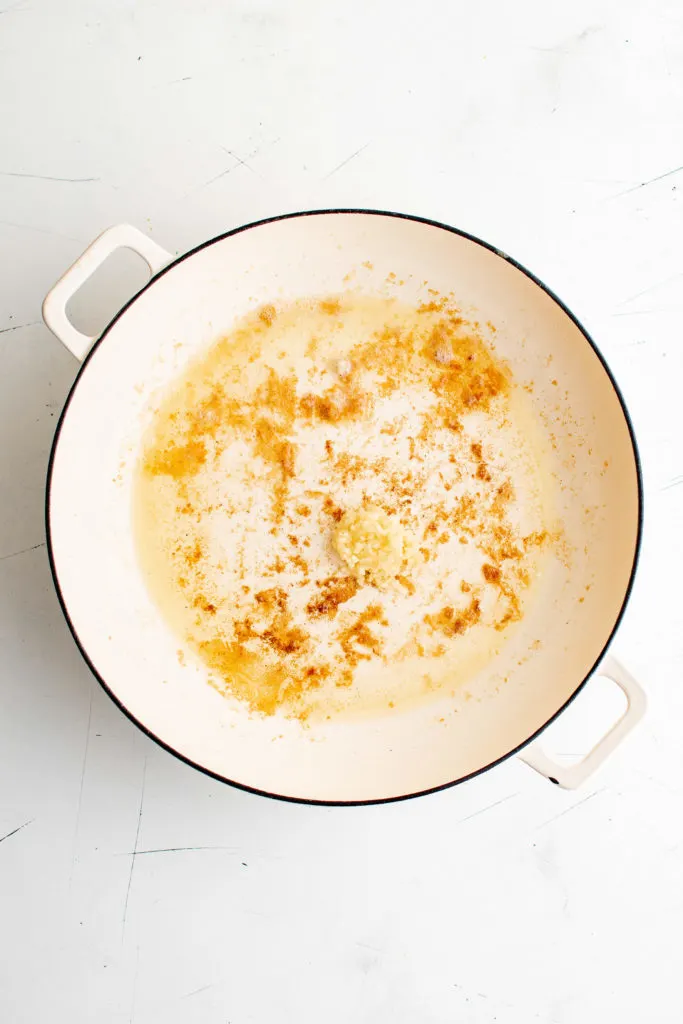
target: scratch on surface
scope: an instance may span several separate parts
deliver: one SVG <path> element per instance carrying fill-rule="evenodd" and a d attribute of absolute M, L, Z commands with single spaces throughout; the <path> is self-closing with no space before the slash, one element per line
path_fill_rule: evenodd
<path fill-rule="evenodd" d="M 678 307 L 659 307 L 642 310 L 636 310 L 620 312 L 611 314 L 612 317 L 629 317 L 645 315 L 667 314 L 673 312 L 679 312 Z"/>
<path fill-rule="evenodd" d="M 217 181 L 233 172 L 240 166 L 244 166 L 255 174 L 259 173 L 245 160 L 241 158 L 233 151 L 219 143 L 220 149 L 231 157 L 235 163 L 204 183 L 194 187 L 182 197 L 183 201 L 196 191 L 206 188 Z M 258 154 L 263 148 L 262 144 L 246 156 L 250 160 Z M 274 140 L 267 144 L 269 147 L 274 145 L 281 140 L 279 136 Z"/>
<path fill-rule="evenodd" d="M 323 180 L 327 180 L 345 166 L 353 159 L 365 150 L 369 146 L 370 142 L 367 142 L 344 160 L 334 168 L 325 176 Z"/>
<path fill-rule="evenodd" d="M 51 229 L 41 228 L 30 225 L 2 220 L 0 225 L 13 228 L 35 232 L 63 239 L 83 245 L 84 240 L 55 231 Z"/>
<path fill-rule="evenodd" d="M 1 843 L 13 836 L 32 823 L 36 819 L 31 819 L 19 826 L 2 837 L 0 837 L 0 843 Z"/>
<path fill-rule="evenodd" d="M 35 321 L 27 323 L 0 329 L 0 334 L 3 334 L 22 329 L 39 324 L 42 321 Z"/>
<path fill-rule="evenodd" d="M 184 852 L 193 852 L 213 850 L 218 851 L 225 851 L 234 853 L 238 852 L 236 848 L 224 846 L 199 846 L 197 847 L 163 848 L 144 850 L 135 850 L 125 855 L 133 857 L 152 854 Z"/>
<path fill-rule="evenodd" d="M 33 174 L 18 172 L 6 172 L 0 171 L 0 176 L 57 182 L 78 183 L 98 182 L 101 180 L 95 177 L 83 178 L 76 178 L 76 179 L 53 176 Z"/>
<path fill-rule="evenodd" d="M 75 864 L 77 843 L 80 825 L 81 808 L 83 795 L 90 736 L 92 714 L 93 690 L 91 685 L 88 715 L 86 730 L 86 737 L 82 765 L 77 811 L 72 847 L 71 871 L 70 872 L 69 885 L 71 886 L 73 878 L 73 872 Z"/>
<path fill-rule="evenodd" d="M 24 10 L 29 10 L 22 7 L 23 0 L 17 0 L 16 4 L 13 4 L 6 8 L 0 10 L 0 15 L 2 15 L 14 11 L 18 12 Z"/>
<path fill-rule="evenodd" d="M 677 280 L 683 276 L 682 271 L 675 274 L 644 289 L 620 301 L 618 305 L 621 306 L 629 303 L 640 297 L 658 289 L 665 285 Z"/>
<path fill-rule="evenodd" d="M 495 802 L 480 809 L 460 820 L 459 825 L 474 818 L 518 796 L 518 793 L 513 793 Z"/>
<path fill-rule="evenodd" d="M 540 824 L 536 829 L 539 830 L 556 821 L 591 800 L 605 791 L 607 787 L 602 787 L 602 788 L 586 796 L 561 812 Z"/>
<path fill-rule="evenodd" d="M 35 550 L 46 547 L 46 542 L 42 542 L 32 546 L 15 552 L 9 553 L 0 557 L 0 562 L 4 561 Z"/>
<path fill-rule="evenodd" d="M 248 169 L 253 173 L 256 173 L 252 167 L 244 160 L 239 157 L 235 152 L 228 149 L 224 147 L 220 147 L 226 152 L 234 159 L 237 161 L 238 165 L 242 165 Z M 255 155 L 255 153 L 250 155 Z"/>
<path fill-rule="evenodd" d="M 214 177 L 203 183 L 199 188 L 203 189 L 231 173 L 240 165 L 237 163 L 232 166 L 226 169 Z"/>
<path fill-rule="evenodd" d="M 681 475 L 672 479 L 668 484 L 664 485 L 661 489 L 661 491 L 665 491 L 681 485 L 683 482 L 683 475 Z"/>
<path fill-rule="evenodd" d="M 354 945 L 360 948 L 366 949 L 370 951 L 375 952 L 379 954 L 383 953 L 383 950 L 370 944 L 358 941 L 354 941 Z"/>
<path fill-rule="evenodd" d="M 140 831 L 143 808 L 146 778 L 147 758 L 145 755 L 143 767 L 141 790 L 138 818 L 133 852 L 131 856 L 131 863 L 124 905 L 122 923 L 122 940 L 125 933 L 125 929 L 128 905 L 136 857 Z"/>
<path fill-rule="evenodd" d="M 189 998 L 193 996 L 209 989 L 214 985 L 210 983 L 187 993 L 179 998 L 184 999 Z"/>
<path fill-rule="evenodd" d="M 532 46 L 527 48 L 542 53 L 567 55 L 571 49 L 577 47 L 593 35 L 602 31 L 602 26 L 598 25 L 589 25 L 580 32 L 575 34 L 568 38 L 563 42 L 555 46 L 546 47 Z"/>
<path fill-rule="evenodd" d="M 639 184 L 621 192 L 612 197 L 613 199 L 618 198 L 636 191 L 662 180 L 679 173 L 683 170 L 683 164 L 677 167 L 640 183 Z"/>

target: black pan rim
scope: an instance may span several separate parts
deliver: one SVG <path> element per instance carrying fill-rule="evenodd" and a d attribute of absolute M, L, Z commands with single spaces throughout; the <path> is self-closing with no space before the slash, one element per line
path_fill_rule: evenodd
<path fill-rule="evenodd" d="M 68 394 L 57 424 L 48 462 L 45 501 L 45 519 L 47 550 L 51 574 L 62 611 L 77 648 L 94 677 L 113 702 L 133 724 L 163 749 L 181 761 L 209 777 L 239 790 L 283 802 L 316 806 L 355 807 L 395 803 L 433 794 L 455 787 L 481 775 L 517 754 L 533 741 L 565 711 L 583 689 L 602 661 L 624 616 L 632 591 L 641 552 L 644 514 L 644 500 L 641 462 L 631 418 L 619 387 L 599 348 L 578 319 L 556 294 L 528 269 L 500 249 L 465 231 L 435 220 L 415 215 L 382 210 L 361 208 L 332 208 L 298 211 L 261 219 L 230 230 L 211 238 L 171 261 L 126 302 L 106 326 L 83 361 Z M 167 272 L 202 250 L 222 240 L 260 226 L 296 218 L 330 215 L 364 215 L 395 218 L 424 224 L 462 237 L 493 253 L 513 266 L 546 293 L 577 327 L 597 357 L 617 397 L 628 431 L 632 447 L 637 484 L 638 502 L 637 530 L 632 564 L 622 603 L 611 630 L 591 668 L 562 706 L 523 742 L 486 765 L 466 775 L 425 790 L 363 800 L 330 800 L 287 795 L 260 789 L 225 777 L 194 761 L 168 744 L 137 719 L 116 695 L 94 665 L 71 619 L 59 580 L 51 537 L 50 505 L 53 471 L 59 439 L 73 396 L 93 356 L 113 326 L 136 300 Z"/>

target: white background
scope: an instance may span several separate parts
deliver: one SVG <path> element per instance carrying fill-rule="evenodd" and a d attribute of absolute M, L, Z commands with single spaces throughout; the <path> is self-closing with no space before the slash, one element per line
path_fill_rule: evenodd
<path fill-rule="evenodd" d="M 678 0 L 479 1 L 301 0 L 0 0 L 0 1019 L 5 1023 L 235 1024 L 592 1024 L 680 1020 L 683 893 L 683 693 L 680 686 L 683 548 L 683 8 Z M 638 582 L 614 648 L 651 695 L 648 718 L 585 789 L 565 794 L 514 760 L 466 785 L 426 799 L 376 808 L 328 809 L 283 804 L 231 790 L 189 769 L 148 741 L 117 711 L 83 666 L 57 606 L 44 547 L 43 490 L 50 441 L 77 364 L 40 322 L 40 304 L 47 289 L 100 230 L 129 220 L 178 253 L 237 224 L 286 211 L 340 205 L 393 209 L 446 220 L 513 254 L 560 294 L 596 338 L 623 389 L 642 449 L 646 496 L 646 533 Z M 97 328 L 145 278 L 133 256 L 117 261 L 73 306 L 80 325 Z M 575 703 L 579 733 L 590 718 L 590 693 Z"/>

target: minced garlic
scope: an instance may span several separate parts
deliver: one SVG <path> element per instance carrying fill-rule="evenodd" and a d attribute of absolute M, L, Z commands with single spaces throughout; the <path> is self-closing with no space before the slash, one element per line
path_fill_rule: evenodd
<path fill-rule="evenodd" d="M 371 505 L 367 507 L 346 511 L 340 521 L 334 535 L 334 545 L 338 554 L 354 575 L 363 580 L 367 575 L 375 582 L 384 582 L 400 573 L 412 562 L 414 547 L 412 540 L 398 520 L 389 516 L 380 508 Z"/>

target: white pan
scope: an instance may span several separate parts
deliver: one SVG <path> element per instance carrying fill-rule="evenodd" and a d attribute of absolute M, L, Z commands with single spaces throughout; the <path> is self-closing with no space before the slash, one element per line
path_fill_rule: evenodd
<path fill-rule="evenodd" d="M 640 686 L 606 652 L 623 613 L 634 576 L 641 534 L 642 496 L 638 459 L 631 426 L 619 390 L 594 344 L 571 313 L 536 278 L 498 250 L 445 225 L 405 216 L 367 211 L 321 211 L 266 220 L 222 235 L 177 259 L 131 226 L 112 227 L 96 240 L 47 295 L 43 310 L 46 323 L 82 364 L 57 427 L 48 476 L 47 535 L 53 575 L 66 618 L 84 658 L 109 695 L 139 727 L 172 753 L 216 778 L 267 795 L 310 802 L 361 803 L 412 797 L 466 780 L 515 753 L 556 783 L 573 788 L 589 775 L 642 716 L 646 702 Z M 198 663 L 179 664 L 178 643 L 150 598 L 138 564 L 131 527 L 131 494 L 135 463 L 152 395 L 179 374 L 188 360 L 258 303 L 345 291 L 344 275 L 366 263 L 364 290 L 382 292 L 390 272 L 405 280 L 401 298 L 412 301 L 412 280 L 458 296 L 481 320 L 495 323 L 497 350 L 519 380 L 534 380 L 532 402 L 554 443 L 555 500 L 574 556 L 564 575 L 555 573 L 497 659 L 495 668 L 472 679 L 460 711 L 445 718 L 426 705 L 392 715 L 307 725 L 281 717 L 258 717 L 214 692 Z M 567 767 L 551 762 L 535 744 L 527 745 L 563 710 L 596 670 L 613 680 L 627 696 L 627 711 L 582 762 Z M 121 246 L 134 250 L 149 264 L 153 279 L 115 316 L 100 338 L 87 337 L 74 328 L 65 313 L 69 299 L 108 256 Z"/>

